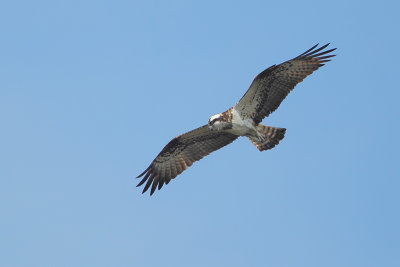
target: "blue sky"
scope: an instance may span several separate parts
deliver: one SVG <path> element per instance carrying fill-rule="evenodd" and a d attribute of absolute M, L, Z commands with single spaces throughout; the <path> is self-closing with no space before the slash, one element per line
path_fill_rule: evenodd
<path fill-rule="evenodd" d="M 399 54 L 398 13 L 400 5 L 397 1 L 340 1 L 325 3 L 318 1 L 142 1 L 9 1 L 1 4 L 0 13 L 0 149 L 0 266 L 249 266 L 400 266 L 399 159 Z M 264 120 L 264 124 L 287 128 L 286 138 L 273 150 L 260 153 L 245 137 L 203 159 L 151 197 L 135 187 L 138 182 L 135 178 L 173 137 L 206 123 L 210 115 L 224 111 L 238 101 L 258 73 L 270 66 L 297 56 L 318 42 L 338 48 L 337 57 L 296 87 L 276 112 Z"/>

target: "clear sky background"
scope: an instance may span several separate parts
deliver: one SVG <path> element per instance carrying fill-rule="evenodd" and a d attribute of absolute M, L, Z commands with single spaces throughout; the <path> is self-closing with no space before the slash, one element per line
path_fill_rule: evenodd
<path fill-rule="evenodd" d="M 399 102 L 399 1 L 143 1 L 98 1 L 2 1 L 0 10 L 0 266 L 233 266 L 305 266 L 309 267 L 400 266 L 400 243 Z M 293 58 L 318 42 L 337 47 L 337 57 L 296 87 L 276 112 L 264 120 L 264 124 L 287 128 L 286 138 L 273 150 L 261 153 L 244 137 L 203 159 L 152 196 L 142 195 L 135 178 L 173 137 L 207 123 L 209 116 L 226 110 L 238 101 L 257 74 L 269 66 Z"/>

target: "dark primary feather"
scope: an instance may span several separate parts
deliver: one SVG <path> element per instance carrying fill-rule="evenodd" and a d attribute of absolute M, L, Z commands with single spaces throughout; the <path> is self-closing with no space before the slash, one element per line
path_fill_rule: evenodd
<path fill-rule="evenodd" d="M 144 176 L 137 186 L 140 186 L 146 183 L 142 193 L 146 192 L 151 187 L 150 195 L 152 195 L 157 188 L 161 189 L 164 184 L 167 184 L 178 175 L 191 166 L 194 162 L 199 160 L 205 156 L 233 142 L 238 136 L 223 132 L 210 132 L 207 125 L 205 125 L 196 129 L 179 136 L 170 141 L 153 161 L 147 169 L 136 178 Z"/>
<path fill-rule="evenodd" d="M 244 118 L 252 118 L 256 124 L 260 123 L 263 119 L 278 108 L 280 104 L 295 86 L 320 67 L 325 64 L 322 64 L 331 60 L 327 59 L 336 55 L 326 55 L 337 48 L 323 51 L 329 44 L 317 48 L 318 44 L 317 44 L 302 54 L 290 60 L 278 65 L 274 65 L 257 75 L 248 90 L 235 107 Z"/>

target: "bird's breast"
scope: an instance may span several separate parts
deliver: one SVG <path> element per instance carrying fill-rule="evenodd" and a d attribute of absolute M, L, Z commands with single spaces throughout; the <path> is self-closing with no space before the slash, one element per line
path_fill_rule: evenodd
<path fill-rule="evenodd" d="M 254 134 L 256 130 L 254 126 L 254 122 L 250 119 L 242 119 L 238 112 L 237 111 L 233 109 L 232 114 L 232 128 L 231 130 L 233 134 L 241 136 L 247 136 L 252 135 Z"/>

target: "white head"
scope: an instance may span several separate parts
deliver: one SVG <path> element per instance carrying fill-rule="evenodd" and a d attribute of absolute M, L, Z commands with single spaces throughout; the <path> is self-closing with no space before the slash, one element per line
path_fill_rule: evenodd
<path fill-rule="evenodd" d="M 216 130 L 217 131 L 221 130 L 226 129 L 228 124 L 225 119 L 225 118 L 221 112 L 210 117 L 209 121 L 208 122 L 209 130 L 212 131 Z"/>

